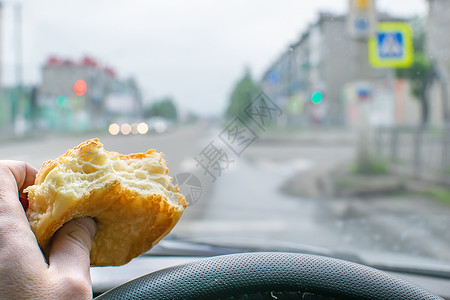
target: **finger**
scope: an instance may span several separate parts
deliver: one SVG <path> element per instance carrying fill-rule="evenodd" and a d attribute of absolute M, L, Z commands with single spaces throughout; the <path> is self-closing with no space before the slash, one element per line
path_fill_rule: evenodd
<path fill-rule="evenodd" d="M 35 178 L 38 172 L 37 169 L 23 162 L 7 160 L 0 162 L 6 164 L 15 178 L 19 192 L 20 197 L 27 196 L 22 191 L 29 186 L 34 184 Z"/>
<path fill-rule="evenodd" d="M 23 162 L 4 160 L 0 161 L 0 162 L 0 205 L 2 216 L 11 214 L 11 216 L 24 220 L 26 220 L 22 207 L 19 200 L 20 194 L 24 200 L 27 196 L 23 193 L 23 189 L 27 187 L 34 182 L 34 179 L 37 173 L 37 170 Z"/>
<path fill-rule="evenodd" d="M 19 198 L 25 210 L 28 205 L 27 195 L 22 191 L 26 188 L 34 183 L 35 178 L 38 171 L 34 167 L 30 166 L 23 162 L 6 160 L 0 160 L 0 195 L 4 195 L 3 200 L 7 202 L 11 208 L 15 207 L 18 209 L 17 200 Z"/>
<path fill-rule="evenodd" d="M 25 263 L 45 263 L 40 250 L 38 246 L 34 235 L 31 230 L 29 223 L 19 200 L 19 192 L 21 191 L 34 180 L 36 170 L 22 162 L 12 161 L 0 161 L 0 253 L 1 257 L 6 258 L 16 255 L 22 256 Z"/>
<path fill-rule="evenodd" d="M 67 223 L 59 230 L 58 230 L 53 239 L 50 250 L 49 261 L 50 268 L 63 274 L 73 273 L 72 274 L 80 275 L 90 282 L 90 253 L 92 242 L 96 232 L 96 225 L 93 219 L 87 217 L 83 218 L 75 219 Z"/>

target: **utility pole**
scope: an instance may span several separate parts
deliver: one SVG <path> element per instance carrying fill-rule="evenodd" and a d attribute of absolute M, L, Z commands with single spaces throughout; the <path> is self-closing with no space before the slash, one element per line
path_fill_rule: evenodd
<path fill-rule="evenodd" d="M 3 86 L 2 83 L 3 83 L 2 78 L 3 65 L 3 61 L 2 57 L 3 57 L 2 53 L 3 45 L 3 4 L 4 3 L 0 2 L 0 90 L 1 90 Z"/>
<path fill-rule="evenodd" d="M 14 6 L 15 33 L 15 47 L 16 57 L 15 72 L 16 82 L 17 86 L 21 87 L 23 79 L 23 70 L 22 35 L 22 8 L 20 3 L 16 3 Z"/>
<path fill-rule="evenodd" d="M 22 43 L 22 10 L 21 3 L 14 4 L 15 39 L 14 43 L 15 53 L 15 69 L 14 67 L 16 90 L 15 95 L 15 99 L 13 99 L 13 113 L 12 117 L 14 129 L 14 132 L 19 135 L 24 134 L 25 128 L 24 108 L 22 103 L 23 86 L 23 80 Z"/>
<path fill-rule="evenodd" d="M 369 37 L 375 33 L 377 22 L 377 18 L 375 4 L 375 0 L 349 0 L 349 8 L 347 20 L 348 31 L 352 39 L 355 46 L 356 52 L 354 59 L 354 63 L 357 67 L 355 69 L 354 79 L 358 79 L 358 86 L 355 87 L 357 96 L 357 120 L 356 118 L 357 130 L 356 161 L 358 170 L 365 171 L 370 168 L 371 154 L 371 131 L 369 119 L 370 111 L 371 88 L 367 81 L 370 71 L 368 67 L 368 62 L 367 45 Z"/>
<path fill-rule="evenodd" d="M 448 127 L 450 126 L 450 122 L 449 99 L 449 95 L 448 86 L 449 78 L 446 64 L 438 59 L 437 66 L 438 76 L 438 80 L 440 81 L 442 97 L 442 101 L 443 117 L 445 126 Z"/>

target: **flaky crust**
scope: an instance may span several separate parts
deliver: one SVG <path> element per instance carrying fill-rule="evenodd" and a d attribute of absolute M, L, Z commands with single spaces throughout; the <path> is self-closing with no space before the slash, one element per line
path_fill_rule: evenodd
<path fill-rule="evenodd" d="M 44 163 L 37 176 L 34 185 L 27 189 L 29 202 L 27 216 L 33 231 L 41 248 L 46 249 L 54 233 L 65 223 L 74 218 L 89 216 L 96 220 L 98 228 L 90 254 L 92 266 L 113 266 L 125 264 L 135 257 L 147 251 L 168 234 L 178 221 L 187 204 L 184 197 L 171 182 L 163 155 L 152 150 L 143 153 L 126 155 L 105 151 L 97 139 L 91 139 L 68 151 L 58 159 Z"/>

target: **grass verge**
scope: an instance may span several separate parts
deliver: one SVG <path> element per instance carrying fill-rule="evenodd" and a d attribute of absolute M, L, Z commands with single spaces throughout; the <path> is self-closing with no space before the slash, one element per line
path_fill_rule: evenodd
<path fill-rule="evenodd" d="M 381 158 L 377 158 L 374 157 L 370 158 L 367 164 L 362 166 L 355 163 L 351 168 L 351 173 L 355 174 L 356 175 L 380 175 L 387 174 L 389 170 L 389 166 L 387 161 Z"/>
<path fill-rule="evenodd" d="M 445 188 L 436 187 L 432 188 L 429 188 L 424 191 L 424 194 L 427 196 L 432 198 L 436 201 L 446 205 L 450 205 L 450 190 L 449 188 Z"/>

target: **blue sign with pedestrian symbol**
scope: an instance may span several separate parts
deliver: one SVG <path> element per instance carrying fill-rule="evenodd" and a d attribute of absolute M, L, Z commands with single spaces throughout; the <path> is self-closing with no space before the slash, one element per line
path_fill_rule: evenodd
<path fill-rule="evenodd" d="M 402 58 L 404 54 L 403 51 L 403 36 L 401 32 L 377 32 L 378 44 L 378 50 L 379 54 L 378 54 L 380 58 Z"/>
<path fill-rule="evenodd" d="M 369 55 L 370 63 L 373 67 L 402 68 L 411 66 L 413 62 L 413 45 L 410 27 L 407 23 L 379 23 L 376 32 L 369 40 Z"/>

